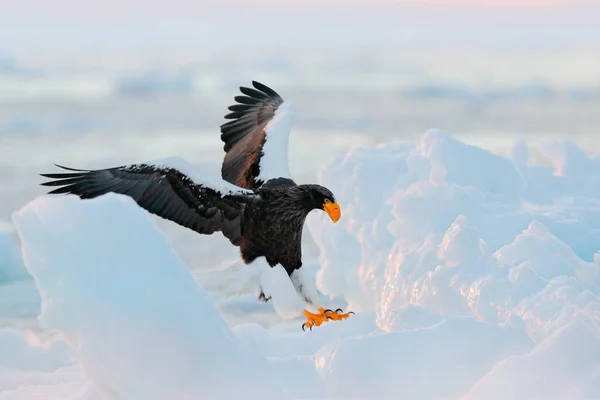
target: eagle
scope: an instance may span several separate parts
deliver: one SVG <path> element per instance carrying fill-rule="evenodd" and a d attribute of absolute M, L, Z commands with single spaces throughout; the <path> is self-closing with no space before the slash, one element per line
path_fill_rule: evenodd
<path fill-rule="evenodd" d="M 335 223 L 341 218 L 341 211 L 334 195 L 328 188 L 315 184 L 298 184 L 291 178 L 288 167 L 288 141 L 294 112 L 293 107 L 271 88 L 253 80 L 252 87 L 240 87 L 241 94 L 235 97 L 235 104 L 228 107 L 230 112 L 223 117 L 229 121 L 220 126 L 221 139 L 225 153 L 221 169 L 221 177 L 211 177 L 203 174 L 184 160 L 177 157 L 110 168 L 93 170 L 76 169 L 54 164 L 66 172 L 39 174 L 43 177 L 53 179 L 40 184 L 49 187 L 58 187 L 47 194 L 72 194 L 84 199 L 91 199 L 111 192 L 131 197 L 140 207 L 153 214 L 204 235 L 219 232 L 239 249 L 243 262 L 248 265 L 262 256 L 271 267 L 282 265 L 298 292 L 314 312 L 304 309 L 303 314 L 306 318 L 301 329 L 312 328 L 330 320 L 346 320 L 353 312 L 345 313 L 340 309 L 334 310 L 326 309 L 302 290 L 303 284 L 297 275 L 302 265 L 301 238 L 306 217 L 312 210 L 322 210 Z M 259 300 L 269 301 L 261 292 Z"/>

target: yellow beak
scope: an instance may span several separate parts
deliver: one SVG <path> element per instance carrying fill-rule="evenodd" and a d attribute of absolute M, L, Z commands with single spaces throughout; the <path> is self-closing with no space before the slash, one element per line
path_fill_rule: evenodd
<path fill-rule="evenodd" d="M 324 211 L 328 214 L 332 221 L 335 223 L 340 219 L 341 215 L 341 211 L 339 205 L 336 203 L 330 202 L 326 202 L 323 206 Z"/>

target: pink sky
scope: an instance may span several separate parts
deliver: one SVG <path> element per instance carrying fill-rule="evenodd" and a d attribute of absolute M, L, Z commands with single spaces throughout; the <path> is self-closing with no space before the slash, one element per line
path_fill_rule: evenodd
<path fill-rule="evenodd" d="M 309 3 L 330 4 L 340 4 L 355 3 L 369 4 L 382 3 L 386 4 L 403 3 L 458 5 L 470 5 L 504 7 L 552 7 L 564 5 L 587 4 L 599 3 L 595 0 L 199 0 L 171 0 L 167 1 L 147 0 L 100 0 L 93 2 L 83 2 L 79 0 L 54 0 L 50 2 L 43 0 L 22 0 L 18 1 L 6 0 L 0 0 L 0 6 L 5 10 L 31 10 L 35 9 L 39 11 L 55 9 L 79 9 L 94 10 L 121 7 L 128 8 L 142 6 L 153 8 L 178 7 L 195 7 L 210 3 L 237 3 L 250 4 L 254 3 L 287 4 L 305 4 Z"/>
<path fill-rule="evenodd" d="M 474 46 L 480 48 L 523 48 L 600 46 L 600 6 L 597 0 L 279 0 L 53 0 L 0 0 L 0 52 L 31 51 L 80 51 L 84 49 L 107 49 L 172 48 L 178 45 L 181 49 L 240 48 L 271 48 L 276 45 L 287 46 L 391 45 L 416 46 L 441 43 L 445 46 Z"/>
<path fill-rule="evenodd" d="M 597 2 L 593 0 L 374 0 L 304 0 L 282 0 L 278 1 L 272 0 L 248 0 L 244 3 L 289 3 L 304 4 L 313 2 L 338 4 L 351 3 L 361 3 L 365 4 L 382 3 L 388 4 L 397 3 L 435 4 L 454 5 L 474 5 L 483 6 L 506 7 L 551 7 L 567 5 L 582 4 L 591 4 Z M 239 2 L 235 0 L 231 2 Z"/>
<path fill-rule="evenodd" d="M 171 15 L 185 15 L 196 12 L 202 13 L 206 6 L 232 4 L 247 6 L 267 4 L 271 7 L 283 8 L 287 5 L 327 6 L 336 5 L 341 7 L 352 4 L 360 4 L 377 9 L 377 4 L 384 5 L 407 5 L 411 4 L 441 6 L 474 6 L 521 9 L 542 8 L 549 9 L 562 6 L 569 8 L 573 6 L 592 4 L 599 4 L 600 0 L 94 0 L 90 1 L 78 0 L 0 0 L 0 22 L 3 14 L 9 20 L 14 16 L 31 18 L 33 13 L 37 13 L 39 18 L 48 15 L 66 15 L 78 17 L 92 17 L 96 15 L 140 14 Z"/>

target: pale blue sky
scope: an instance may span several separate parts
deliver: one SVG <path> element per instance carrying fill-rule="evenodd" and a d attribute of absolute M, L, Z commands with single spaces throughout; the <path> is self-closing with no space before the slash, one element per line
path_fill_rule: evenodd
<path fill-rule="evenodd" d="M 3 4 L 0 16 L 0 52 L 13 53 L 41 52 L 120 51 L 146 51 L 235 48 L 271 48 L 275 46 L 360 46 L 390 45 L 409 47 L 462 46 L 495 49 L 543 49 L 600 46 L 600 4 L 593 2 L 583 5 L 537 8 L 482 7 L 470 5 L 342 4 L 337 0 L 321 3 L 267 4 L 263 1 L 248 1 L 238 4 L 197 3 L 190 0 L 153 1 L 131 0 L 126 1 L 110 0 L 97 1 L 57 0 L 50 2 L 31 0 L 12 1 L 0 0 Z M 531 3 L 557 3 L 549 0 L 527 0 Z M 458 3 L 451 0 L 440 3 Z"/>

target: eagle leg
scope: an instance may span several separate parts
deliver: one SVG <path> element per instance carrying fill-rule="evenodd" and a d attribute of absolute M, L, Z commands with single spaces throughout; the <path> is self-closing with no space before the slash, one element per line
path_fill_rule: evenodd
<path fill-rule="evenodd" d="M 265 303 L 271 300 L 271 296 L 267 297 L 266 296 L 263 292 L 261 292 L 258 298 L 259 302 L 265 302 Z"/>
<path fill-rule="evenodd" d="M 311 331 L 313 326 L 320 326 L 324 322 L 328 322 L 329 318 L 325 314 L 325 308 L 318 308 L 319 314 L 314 314 L 307 310 L 304 310 L 303 313 L 307 320 L 302 326 L 303 332 L 308 327 Z"/>
<path fill-rule="evenodd" d="M 324 310 L 323 314 L 324 313 L 328 319 L 334 320 L 336 321 L 346 319 L 350 317 L 350 315 L 352 315 L 355 313 L 351 311 L 347 313 L 343 313 L 342 309 L 339 308 L 335 310 L 335 312 L 329 309 Z"/>

